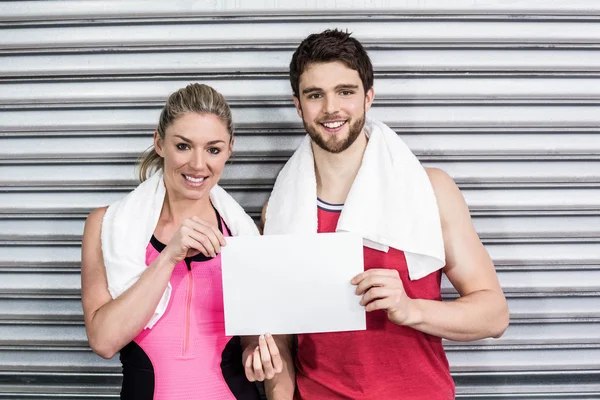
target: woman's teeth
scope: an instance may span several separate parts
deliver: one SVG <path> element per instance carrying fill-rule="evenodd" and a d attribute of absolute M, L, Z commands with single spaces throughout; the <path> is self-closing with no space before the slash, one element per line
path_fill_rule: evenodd
<path fill-rule="evenodd" d="M 185 175 L 184 174 L 185 179 L 193 183 L 200 183 L 205 179 L 204 177 L 200 178 L 195 178 Z"/>
<path fill-rule="evenodd" d="M 343 125 L 345 122 L 346 121 L 342 121 L 338 122 L 333 122 L 323 123 L 321 124 L 330 129 L 334 129 L 339 127 Z"/>

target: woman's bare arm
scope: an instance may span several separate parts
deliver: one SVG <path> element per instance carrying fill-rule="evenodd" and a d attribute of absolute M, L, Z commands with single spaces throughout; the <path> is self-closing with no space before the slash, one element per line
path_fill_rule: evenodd
<path fill-rule="evenodd" d="M 141 332 L 153 314 L 166 288 L 175 264 L 166 256 L 161 255 L 157 257 L 140 277 L 138 281 L 116 299 L 112 299 L 108 289 L 105 267 L 102 254 L 100 237 L 102 222 L 107 207 L 94 210 L 87 218 L 83 235 L 82 250 L 82 268 L 81 272 L 82 300 L 85 325 L 89 343 L 94 352 L 104 358 L 111 358 Z"/>

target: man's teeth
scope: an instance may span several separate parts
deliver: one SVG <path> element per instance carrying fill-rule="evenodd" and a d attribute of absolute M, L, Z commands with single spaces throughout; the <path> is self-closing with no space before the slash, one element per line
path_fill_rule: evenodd
<path fill-rule="evenodd" d="M 204 179 L 204 177 L 200 178 L 195 178 L 185 175 L 184 174 L 185 179 L 191 182 L 195 183 L 199 183 L 203 181 Z"/>
<path fill-rule="evenodd" d="M 339 121 L 341 122 L 337 122 L 323 123 L 324 126 L 330 129 L 334 129 L 339 127 L 343 125 L 346 122 L 344 121 Z"/>

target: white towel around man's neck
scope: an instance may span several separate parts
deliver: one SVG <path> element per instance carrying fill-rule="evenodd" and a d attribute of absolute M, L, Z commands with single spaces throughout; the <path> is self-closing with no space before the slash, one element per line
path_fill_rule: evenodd
<path fill-rule="evenodd" d="M 381 122 L 367 119 L 365 129 L 369 138 L 360 168 L 345 202 L 336 230 L 359 233 L 364 239 L 365 246 L 387 252 L 390 247 L 404 251 L 411 280 L 419 279 L 445 266 L 445 253 L 439 212 L 434 192 L 426 172 L 419 161 L 394 131 Z M 314 161 L 310 137 L 308 136 L 279 173 L 267 207 L 264 234 L 284 234 L 317 232 L 317 191 Z"/>
<path fill-rule="evenodd" d="M 146 249 L 158 222 L 164 202 L 166 192 L 162 172 L 158 171 L 125 197 L 109 206 L 103 219 L 101 234 L 101 243 L 109 290 L 112 297 L 116 298 L 134 284 L 146 268 Z M 215 185 L 210 192 L 210 200 L 234 236 L 243 235 L 259 235 L 259 231 L 251 217 L 247 215 L 241 206 L 221 187 Z M 170 282 L 146 328 L 151 328 L 160 318 L 166 309 L 171 295 L 171 287 Z"/>

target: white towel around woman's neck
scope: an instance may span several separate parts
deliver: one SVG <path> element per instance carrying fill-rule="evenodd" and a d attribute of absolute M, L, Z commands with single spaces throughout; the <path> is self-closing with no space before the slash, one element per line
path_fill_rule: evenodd
<path fill-rule="evenodd" d="M 134 284 L 146 268 L 146 249 L 158 222 L 164 202 L 166 192 L 162 172 L 158 171 L 125 197 L 109 206 L 103 219 L 101 234 L 102 251 L 105 265 L 109 291 L 112 297 L 116 298 Z M 217 185 L 210 190 L 210 200 L 234 236 L 243 235 L 259 235 L 259 231 L 251 217 L 247 215 L 243 209 L 227 192 Z M 151 328 L 160 318 L 166 309 L 171 295 L 171 287 L 170 282 L 146 328 Z"/>
<path fill-rule="evenodd" d="M 404 251 L 411 280 L 419 279 L 445 266 L 445 253 L 439 212 L 434 192 L 426 172 L 419 161 L 394 131 L 381 122 L 367 119 L 365 129 L 369 138 L 360 168 L 345 202 L 336 230 L 360 233 L 364 239 L 365 246 L 387 252 L 390 247 Z M 310 137 L 308 136 L 279 173 L 267 207 L 264 234 L 284 234 L 317 232 L 317 191 L 314 161 Z"/>

